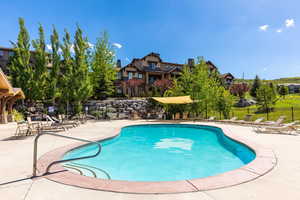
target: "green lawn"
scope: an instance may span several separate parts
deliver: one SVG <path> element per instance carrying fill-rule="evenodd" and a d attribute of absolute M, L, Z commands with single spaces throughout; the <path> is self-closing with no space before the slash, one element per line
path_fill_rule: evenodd
<path fill-rule="evenodd" d="M 286 121 L 292 121 L 292 106 L 294 109 L 294 120 L 300 120 L 300 95 L 298 94 L 290 94 L 292 95 L 288 95 L 284 98 L 280 98 L 277 102 L 275 106 L 274 111 L 269 113 L 269 120 L 277 120 L 279 116 L 283 115 L 286 116 Z M 252 114 L 253 115 L 252 120 L 254 120 L 260 117 L 265 117 L 265 120 L 267 120 L 267 114 L 265 113 L 256 113 L 257 111 L 257 107 L 255 106 L 249 106 L 251 107 L 241 108 L 233 108 L 231 115 L 232 116 L 234 115 L 240 119 L 244 119 L 244 116 L 248 114 Z"/>

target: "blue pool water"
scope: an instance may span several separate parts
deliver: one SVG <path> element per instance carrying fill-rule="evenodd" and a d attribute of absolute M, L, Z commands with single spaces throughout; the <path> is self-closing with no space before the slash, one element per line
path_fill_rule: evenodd
<path fill-rule="evenodd" d="M 94 158 L 75 161 L 70 164 L 87 168 L 85 175 L 92 176 L 91 170 L 96 174 L 98 178 L 110 178 L 114 180 L 143 181 L 167 181 L 184 180 L 211 176 L 239 168 L 255 159 L 255 153 L 244 145 L 234 141 L 225 136 L 221 129 L 215 127 L 194 125 L 156 124 L 158 125 L 140 125 L 130 126 L 123 128 L 120 135 L 115 138 L 101 142 L 103 148 L 101 154 Z M 64 156 L 64 158 L 71 158 L 81 156 L 90 155 L 96 152 L 96 145 L 88 145 L 71 151 Z"/>

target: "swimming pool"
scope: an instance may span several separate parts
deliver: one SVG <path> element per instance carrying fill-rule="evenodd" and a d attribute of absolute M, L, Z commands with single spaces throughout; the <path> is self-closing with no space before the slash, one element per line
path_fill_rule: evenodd
<path fill-rule="evenodd" d="M 150 125 L 138 125 L 128 126 L 121 129 L 121 133 L 117 137 L 100 142 L 103 148 L 101 154 L 94 158 L 80 160 L 65 164 L 68 169 L 72 169 L 76 168 L 81 170 L 85 176 L 92 176 L 103 179 L 121 180 L 130 181 L 174 181 L 194 179 L 212 176 L 236 169 L 240 168 L 255 159 L 256 155 L 250 148 L 225 136 L 222 129 L 216 127 L 184 124 L 152 124 Z M 90 155 L 96 152 L 96 145 L 88 145 L 73 150 L 64 155 L 64 159 Z"/>

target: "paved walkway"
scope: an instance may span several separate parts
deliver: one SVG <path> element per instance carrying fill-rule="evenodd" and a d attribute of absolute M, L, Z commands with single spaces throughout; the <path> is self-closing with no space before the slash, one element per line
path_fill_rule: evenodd
<path fill-rule="evenodd" d="M 269 148 L 273 149 L 278 159 L 278 164 L 273 170 L 264 176 L 250 182 L 227 188 L 202 192 L 187 193 L 179 194 L 145 195 L 128 194 L 82 189 L 53 182 L 43 178 L 38 179 L 33 181 L 29 178 L 32 172 L 33 137 L 26 138 L 21 140 L 9 140 L 5 139 L 13 135 L 16 128 L 15 124 L 8 125 L 0 125 L 0 198 L 7 200 L 53 200 L 70 199 L 74 200 L 91 199 L 101 199 L 124 200 L 135 199 L 158 200 L 162 199 L 171 200 L 251 200 L 249 199 L 295 200 L 300 199 L 300 136 L 274 135 L 258 134 L 253 133 L 251 128 L 231 125 L 218 125 L 229 129 L 236 134 L 241 134 L 257 143 Z M 82 138 L 90 139 L 102 136 L 108 136 L 113 133 L 114 129 L 128 124 L 141 123 L 144 121 L 123 121 L 109 121 L 93 123 L 88 123 L 63 134 Z M 60 138 L 56 138 L 49 136 L 45 136 L 40 139 L 39 152 L 39 156 L 54 149 L 74 142 Z M 214 123 L 205 123 L 207 124 L 214 125 Z"/>

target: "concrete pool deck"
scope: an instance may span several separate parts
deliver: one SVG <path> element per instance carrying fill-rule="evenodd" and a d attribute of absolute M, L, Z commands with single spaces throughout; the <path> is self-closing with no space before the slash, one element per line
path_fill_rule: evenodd
<path fill-rule="evenodd" d="M 216 125 L 222 128 L 231 130 L 234 134 L 241 135 L 254 142 L 265 147 L 273 150 L 277 156 L 278 162 L 274 169 L 265 175 L 255 180 L 238 185 L 226 188 L 206 191 L 176 194 L 130 194 L 99 191 L 69 186 L 58 183 L 42 178 L 32 180 L 28 178 L 32 173 L 33 137 L 17 140 L 5 140 L 6 137 L 13 136 L 16 126 L 12 124 L 6 125 L 0 125 L 0 158 L 1 162 L 0 169 L 0 190 L 1 198 L 6 199 L 34 199 L 38 200 L 43 199 L 61 199 L 65 198 L 80 199 L 176 199 L 189 199 L 222 200 L 228 199 L 232 200 L 263 199 L 300 199 L 300 136 L 257 134 L 253 133 L 251 128 L 247 127 L 210 123 L 198 122 L 194 124 Z M 122 120 L 118 121 L 106 121 L 86 124 L 62 134 L 81 138 L 89 139 L 101 137 L 108 137 L 112 135 L 116 129 L 126 125 L 142 123 L 146 121 L 137 121 Z M 74 143 L 75 142 L 50 136 L 45 136 L 40 139 L 39 152 L 39 156 L 56 148 Z M 192 124 L 194 122 L 183 122 Z"/>

